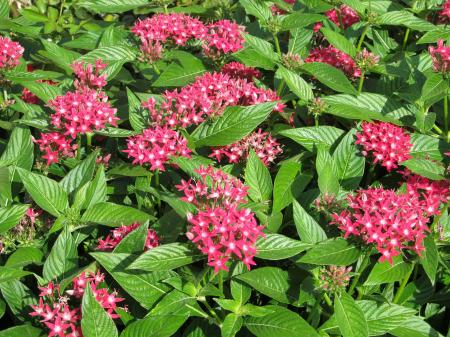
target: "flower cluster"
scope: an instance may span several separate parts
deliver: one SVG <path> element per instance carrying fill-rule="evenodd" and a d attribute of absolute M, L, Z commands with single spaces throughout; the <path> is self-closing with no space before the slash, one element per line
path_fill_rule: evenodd
<path fill-rule="evenodd" d="M 444 42 L 441 38 L 437 43 L 437 48 L 430 46 L 429 48 L 429 52 L 431 56 L 434 70 L 437 72 L 440 72 L 447 75 L 450 71 L 450 47 L 444 45 Z"/>
<path fill-rule="evenodd" d="M 361 70 L 357 66 L 354 60 L 350 56 L 334 47 L 330 45 L 326 47 L 319 47 L 312 50 L 309 55 L 305 60 L 306 63 L 313 62 L 319 62 L 326 63 L 341 70 L 350 77 L 361 77 Z"/>
<path fill-rule="evenodd" d="M 199 181 L 190 180 L 186 181 L 182 180 L 181 184 L 175 187 L 184 193 L 182 200 L 191 203 L 196 206 L 197 210 L 196 214 L 188 214 L 188 220 L 191 226 L 186 236 L 194 242 L 201 251 L 208 256 L 208 265 L 213 266 L 215 271 L 228 270 L 227 263 L 231 258 L 241 259 L 248 268 L 255 263 L 253 259 L 256 253 L 255 243 L 258 237 L 263 236 L 262 227 L 257 224 L 254 214 L 249 209 L 240 207 L 246 203 L 247 189 L 240 180 L 210 166 L 206 168 L 202 166 L 194 172 L 201 177 Z"/>
<path fill-rule="evenodd" d="M 268 132 L 264 132 L 260 129 L 237 142 L 223 147 L 215 148 L 210 156 L 220 162 L 225 157 L 229 163 L 236 163 L 242 160 L 246 160 L 251 150 L 254 150 L 263 163 L 267 166 L 271 163 L 273 163 L 276 157 L 283 152 L 280 145 Z"/>
<path fill-rule="evenodd" d="M 372 155 L 375 164 L 379 162 L 389 171 L 398 167 L 400 163 L 411 158 L 409 153 L 412 146 L 410 139 L 410 135 L 403 130 L 402 128 L 389 123 L 381 122 L 369 123 L 371 122 L 363 122 L 361 126 L 362 131 L 356 134 L 357 139 L 355 143 L 361 145 L 363 150 L 362 152 L 364 156 Z"/>
<path fill-rule="evenodd" d="M 19 59 L 23 56 L 24 48 L 17 42 L 15 42 L 6 37 L 0 36 L 0 69 L 7 70 L 13 68 L 19 64 Z"/>
<path fill-rule="evenodd" d="M 319 279 L 320 287 L 324 290 L 333 294 L 344 289 L 348 286 L 350 279 L 350 274 L 352 270 L 352 267 L 339 266 L 333 265 L 320 268 L 319 273 Z"/>
<path fill-rule="evenodd" d="M 376 55 L 370 52 L 365 48 L 363 50 L 356 55 L 356 63 L 358 67 L 361 71 L 365 72 L 371 69 L 378 64 L 379 60 L 380 60 L 379 56 Z"/>
<path fill-rule="evenodd" d="M 41 152 L 46 153 L 41 157 L 47 160 L 47 166 L 58 162 L 60 158 L 65 157 L 74 157 L 77 146 L 76 144 L 71 144 L 72 140 L 57 132 L 52 132 L 48 133 L 41 133 L 41 139 L 35 139 L 34 142 L 38 144 Z"/>
<path fill-rule="evenodd" d="M 229 20 L 221 20 L 208 25 L 208 33 L 204 39 L 205 43 L 203 45 L 203 51 L 205 55 L 214 59 L 219 57 L 223 54 L 227 54 L 235 52 L 242 49 L 245 41 L 242 35 L 244 28 L 236 23 Z"/>
<path fill-rule="evenodd" d="M 388 261 L 392 264 L 392 258 L 398 255 L 405 249 L 413 251 L 420 255 L 424 249 L 423 241 L 429 231 L 427 225 L 430 216 L 439 214 L 439 207 L 441 202 L 447 202 L 450 195 L 448 182 L 431 182 L 425 178 L 411 175 L 406 182 L 407 193 L 399 193 L 395 191 L 382 188 L 372 188 L 357 191 L 356 195 L 347 197 L 349 207 L 339 214 L 332 214 L 334 224 L 338 225 L 340 229 L 344 231 L 345 237 L 352 236 L 360 237 L 367 244 L 374 243 L 381 254 L 380 261 Z"/>
<path fill-rule="evenodd" d="M 82 337 L 81 324 L 81 308 L 79 302 L 83 295 L 87 286 L 90 286 L 96 299 L 107 312 L 112 319 L 120 317 L 113 312 L 118 308 L 117 304 L 125 299 L 118 297 L 116 292 L 110 293 L 107 288 L 101 287 L 105 276 L 100 272 L 87 274 L 84 272 L 77 277 L 73 279 L 73 288 L 69 290 L 64 294 L 61 293 L 59 286 L 51 282 L 47 286 L 39 288 L 41 292 L 39 295 L 39 305 L 31 305 L 33 310 L 29 316 L 40 318 L 42 323 L 49 329 L 49 337 L 57 336 L 60 337 Z"/>
<path fill-rule="evenodd" d="M 346 5 L 341 5 L 339 9 L 332 9 L 328 11 L 325 13 L 328 18 L 339 27 L 341 27 L 341 22 L 343 26 L 343 30 L 348 28 L 354 24 L 360 21 L 359 14 L 350 7 Z"/>
<path fill-rule="evenodd" d="M 438 19 L 439 23 L 446 24 L 450 23 L 450 1 L 448 0 L 447 1 L 446 0 L 442 6 L 442 8 L 439 12 L 438 15 Z"/>
<path fill-rule="evenodd" d="M 279 101 L 279 98 L 275 92 L 269 89 L 264 89 L 256 87 L 253 83 L 243 79 L 232 78 L 228 75 L 220 73 L 206 73 L 196 79 L 193 83 L 178 90 L 166 91 L 163 96 L 163 103 L 158 104 L 154 98 L 150 98 L 148 101 L 143 103 L 143 107 L 149 110 L 151 123 L 157 125 L 167 125 L 171 127 L 186 127 L 199 124 L 206 118 L 221 115 L 224 110 L 227 106 L 247 106 L 266 102 Z M 282 111 L 284 105 L 280 103 L 276 106 L 275 111 Z"/>
<path fill-rule="evenodd" d="M 139 227 L 140 225 L 139 223 L 135 223 L 127 226 L 121 226 L 115 229 L 111 230 L 110 234 L 107 235 L 105 239 L 99 239 L 97 249 L 104 251 L 111 251 L 130 233 Z M 144 247 L 145 251 L 151 249 L 159 245 L 159 238 L 156 232 L 152 229 L 148 229 L 147 235 Z"/>
<path fill-rule="evenodd" d="M 83 61 L 81 62 L 75 62 L 71 65 L 74 72 L 77 78 L 74 82 L 75 87 L 78 89 L 82 89 L 88 87 L 94 89 L 102 89 L 106 84 L 106 75 L 102 75 L 101 71 L 106 68 L 107 65 L 100 60 L 96 60 L 95 65 L 89 64 L 86 65 Z"/>
<path fill-rule="evenodd" d="M 123 150 L 127 153 L 129 158 L 133 158 L 133 164 L 139 163 L 139 165 L 150 164 L 150 170 L 156 170 L 165 171 L 164 165 L 174 156 L 179 156 L 190 157 L 191 152 L 187 145 L 187 140 L 176 131 L 171 129 L 166 126 L 156 126 L 156 127 L 145 129 L 142 134 L 130 137 L 127 140 L 127 150 Z"/>
<path fill-rule="evenodd" d="M 292 53 L 293 52 L 289 52 L 287 53 L 282 55 L 282 62 L 285 67 L 292 70 L 298 70 L 304 63 L 304 62 L 300 56 L 300 55 Z"/>
<path fill-rule="evenodd" d="M 262 73 L 258 70 L 252 67 L 248 67 L 241 63 L 237 62 L 231 62 L 226 64 L 222 67 L 220 72 L 223 74 L 229 75 L 231 78 L 244 79 L 250 82 L 255 78 L 260 78 Z"/>

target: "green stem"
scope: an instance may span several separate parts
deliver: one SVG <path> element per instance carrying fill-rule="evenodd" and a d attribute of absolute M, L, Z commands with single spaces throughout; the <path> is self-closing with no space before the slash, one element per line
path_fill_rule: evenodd
<path fill-rule="evenodd" d="M 82 141 L 81 136 L 79 133 L 77 136 L 77 155 L 76 157 L 79 161 L 81 158 L 81 147 Z"/>
<path fill-rule="evenodd" d="M 407 42 L 409 37 L 410 29 L 411 28 L 407 28 L 407 29 L 405 33 L 404 39 L 403 40 L 402 49 L 403 51 L 406 47 Z"/>
<path fill-rule="evenodd" d="M 220 292 L 223 293 L 223 276 L 222 271 L 219 271 L 218 276 L 218 284 Z"/>
<path fill-rule="evenodd" d="M 348 291 L 348 294 L 351 295 L 353 294 L 355 289 L 364 270 L 368 261 L 369 261 L 371 252 L 371 249 L 367 249 L 367 251 L 366 251 L 357 274 L 353 279 L 352 282 Z"/>
<path fill-rule="evenodd" d="M 357 47 L 357 51 L 360 51 L 362 45 L 364 41 L 366 35 L 370 26 L 368 25 L 367 24 L 364 28 L 358 43 Z"/>
<path fill-rule="evenodd" d="M 442 135 L 443 133 L 443 131 L 435 124 L 434 123 L 433 128 L 438 134 Z"/>
<path fill-rule="evenodd" d="M 169 14 L 167 5 L 164 5 L 164 12 L 165 14 Z"/>
<path fill-rule="evenodd" d="M 153 69 L 157 75 L 160 75 L 161 73 L 159 69 L 156 64 L 152 64 Z"/>
<path fill-rule="evenodd" d="M 216 320 L 216 324 L 220 326 L 221 326 L 222 322 L 222 321 L 215 311 L 212 308 L 208 303 L 206 300 L 203 303 L 208 310 L 208 311 L 212 317 Z"/>
<path fill-rule="evenodd" d="M 448 141 L 449 128 L 448 119 L 448 91 L 444 97 L 444 125 L 445 135 L 447 138 Z"/>
<path fill-rule="evenodd" d="M 362 72 L 359 82 L 358 89 L 358 95 L 360 95 L 362 91 L 363 85 L 365 78 L 365 74 L 366 73 Z"/>
<path fill-rule="evenodd" d="M 158 170 L 156 170 L 154 174 L 155 178 L 155 187 L 158 189 L 160 185 L 160 171 Z M 159 215 L 161 212 L 161 201 L 158 197 L 157 201 L 157 205 Z"/>
<path fill-rule="evenodd" d="M 275 44 L 276 50 L 278 54 L 281 58 L 281 55 L 282 57 L 281 50 L 278 38 L 276 33 L 273 33 L 273 37 Z"/>
<path fill-rule="evenodd" d="M 317 128 L 319 125 L 319 117 L 317 114 L 315 117 L 314 115 L 315 125 Z"/>
<path fill-rule="evenodd" d="M 397 304 L 400 299 L 413 271 L 415 262 L 413 262 L 407 274 L 403 280 L 402 281 L 397 291 L 393 300 L 393 304 Z"/>
<path fill-rule="evenodd" d="M 66 0 L 63 0 L 61 3 L 59 11 L 59 14 L 57 22 L 59 23 L 61 19 L 63 10 L 65 5 Z"/>
<path fill-rule="evenodd" d="M 87 142 L 87 146 L 90 147 L 92 146 L 92 139 L 94 134 L 90 132 L 88 132 L 87 134 L 86 132 Z"/>
<path fill-rule="evenodd" d="M 279 83 L 277 90 L 277 94 L 280 98 L 281 96 L 281 94 L 284 88 L 286 83 L 284 79 Z"/>
<path fill-rule="evenodd" d="M 330 308 L 333 308 L 333 305 L 330 298 L 329 297 L 327 293 L 324 293 L 323 297 L 325 301 Z"/>

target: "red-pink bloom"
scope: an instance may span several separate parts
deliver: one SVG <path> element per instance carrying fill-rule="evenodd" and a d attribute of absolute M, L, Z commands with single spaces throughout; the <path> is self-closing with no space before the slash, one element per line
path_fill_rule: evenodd
<path fill-rule="evenodd" d="M 23 88 L 21 98 L 24 102 L 31 104 L 38 104 L 39 102 L 39 98 L 26 88 Z"/>
<path fill-rule="evenodd" d="M 223 74 L 229 75 L 231 78 L 244 79 L 248 81 L 249 82 L 253 81 L 253 78 L 260 78 L 262 73 L 258 70 L 252 67 L 248 67 L 241 63 L 237 62 L 231 62 L 226 64 L 221 68 L 220 72 Z"/>
<path fill-rule="evenodd" d="M 341 5 L 339 9 L 333 9 L 326 12 L 325 15 L 334 23 L 339 27 L 341 26 L 341 22 L 342 22 L 343 28 L 346 29 L 356 23 L 360 21 L 359 14 L 350 7 L 346 5 Z"/>
<path fill-rule="evenodd" d="M 450 71 L 450 47 L 444 45 L 444 42 L 441 38 L 437 43 L 437 48 L 430 46 L 429 48 L 429 52 L 431 56 L 433 64 L 434 71 L 439 72 L 446 74 Z"/>
<path fill-rule="evenodd" d="M 33 208 L 28 208 L 26 212 L 26 216 L 30 219 L 31 224 L 35 224 L 36 220 L 37 217 L 42 214 L 42 210 L 35 211 Z"/>
<path fill-rule="evenodd" d="M 448 0 L 442 5 L 442 7 L 441 11 L 438 12 L 438 16 L 439 16 L 438 22 L 444 24 L 450 23 L 450 1 Z"/>
<path fill-rule="evenodd" d="M 127 138 L 127 150 L 123 151 L 127 153 L 129 158 L 133 158 L 133 164 L 139 163 L 139 165 L 150 164 L 150 170 L 158 170 L 165 171 L 164 165 L 169 161 L 171 157 L 178 156 L 190 157 L 191 150 L 187 147 L 187 140 L 176 131 L 173 130 L 166 126 L 157 126 L 153 128 L 145 129 L 141 135 L 134 136 Z"/>
<path fill-rule="evenodd" d="M 73 140 L 57 132 L 53 132 L 51 133 L 41 133 L 41 139 L 35 139 L 34 142 L 39 145 L 40 151 L 46 153 L 41 157 L 47 160 L 47 165 L 51 165 L 52 163 L 56 163 L 63 157 L 74 157 L 75 155 L 74 151 L 78 148 L 76 144 L 72 144 Z"/>
<path fill-rule="evenodd" d="M 102 75 L 101 71 L 105 69 L 107 65 L 100 60 L 95 60 L 95 65 L 89 64 L 85 64 L 84 61 L 78 62 L 74 62 L 71 66 L 75 74 L 79 78 L 74 81 L 74 85 L 77 89 L 81 89 L 85 87 L 96 89 L 100 89 L 106 86 L 106 75 Z"/>
<path fill-rule="evenodd" d="M 332 66 L 342 70 L 347 76 L 352 77 L 361 77 L 361 70 L 357 66 L 354 60 L 350 56 L 334 47 L 330 45 L 326 47 L 319 47 L 312 50 L 309 55 L 305 60 L 306 63 L 313 62 L 319 62 L 326 63 Z"/>
<path fill-rule="evenodd" d="M 117 228 L 112 230 L 104 239 L 99 239 L 97 249 L 105 251 L 110 251 L 114 249 L 123 239 L 125 237 L 130 233 L 139 227 L 140 225 L 139 223 L 135 223 L 127 226 L 121 226 Z M 156 232 L 152 229 L 148 229 L 145 245 L 144 249 L 147 250 L 151 249 L 159 245 L 159 238 Z"/>
<path fill-rule="evenodd" d="M 23 54 L 24 48 L 17 42 L 15 42 L 6 37 L 0 36 L 0 69 L 8 70 L 13 68 L 18 65 L 19 65 L 20 61 L 19 61 Z"/>
<path fill-rule="evenodd" d="M 364 156 L 372 155 L 374 164 L 379 162 L 389 171 L 398 167 L 402 162 L 411 158 L 410 151 L 412 145 L 410 139 L 410 135 L 404 131 L 404 129 L 389 123 L 381 122 L 363 122 L 361 126 L 363 130 L 355 135 L 357 139 L 355 143 L 361 145 L 363 150 L 362 152 Z"/>
<path fill-rule="evenodd" d="M 267 102 L 279 101 L 280 99 L 275 92 L 269 89 L 257 88 L 253 83 L 243 79 L 232 78 L 228 75 L 220 73 L 206 73 L 196 79 L 193 83 L 178 90 L 168 91 L 163 94 L 164 99 L 162 103 L 157 103 L 155 99 L 151 98 L 142 105 L 149 110 L 151 123 L 157 125 L 167 125 L 172 128 L 177 126 L 186 127 L 199 124 L 207 118 L 221 115 L 227 106 L 247 106 Z M 283 110 L 285 104 L 279 103 L 274 110 L 279 111 Z"/>
<path fill-rule="evenodd" d="M 209 25 L 208 26 L 208 32 L 204 39 L 205 42 L 203 46 L 203 50 L 206 56 L 213 58 L 219 58 L 223 54 L 227 54 L 236 52 L 243 48 L 245 40 L 242 35 L 245 31 L 244 27 L 230 20 L 220 20 Z"/>
<path fill-rule="evenodd" d="M 242 260 L 249 270 L 255 263 L 253 259 L 256 253 L 255 243 L 259 236 L 265 236 L 262 232 L 263 226 L 258 225 L 254 215 L 250 209 L 240 207 L 246 203 L 247 188 L 240 180 L 210 166 L 206 168 L 201 167 L 195 171 L 201 178 L 197 181 L 191 180 L 187 181 L 182 180 L 181 184 L 175 187 L 184 193 L 182 200 L 191 203 L 196 206 L 197 210 L 195 214 L 188 214 L 188 220 L 190 227 L 186 234 L 189 239 L 197 245 L 198 249 L 208 256 L 208 265 L 213 266 L 215 271 L 228 270 L 227 263 L 231 258 Z"/>
<path fill-rule="evenodd" d="M 156 42 L 152 43 L 145 40 L 141 43 L 140 49 L 142 54 L 140 58 L 141 61 L 150 62 L 148 63 L 152 64 L 156 62 L 162 58 L 163 54 L 163 47 L 161 43 L 160 42 Z"/>
<path fill-rule="evenodd" d="M 240 161 L 246 160 L 251 150 L 255 151 L 255 152 L 261 160 L 266 166 L 274 162 L 277 156 L 283 152 L 280 145 L 268 132 L 264 132 L 260 129 L 259 129 L 241 140 L 235 143 L 222 147 L 214 148 L 210 156 L 220 162 L 225 158 L 230 163 L 237 163 Z"/>

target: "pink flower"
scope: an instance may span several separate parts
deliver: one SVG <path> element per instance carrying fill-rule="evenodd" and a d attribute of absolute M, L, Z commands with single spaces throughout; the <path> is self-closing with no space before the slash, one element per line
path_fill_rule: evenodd
<path fill-rule="evenodd" d="M 6 37 L 0 36 L 0 69 L 8 70 L 13 68 L 19 65 L 20 61 L 19 61 L 23 54 L 24 48 L 17 42 L 15 42 Z"/>
<path fill-rule="evenodd" d="M 203 46 L 203 50 L 206 56 L 214 59 L 218 58 L 223 54 L 227 54 L 236 52 L 243 48 L 245 41 L 241 34 L 245 31 L 244 27 L 240 26 L 236 23 L 229 20 L 221 20 L 208 25 L 208 34 L 204 37 L 205 43 Z"/>
<path fill-rule="evenodd" d="M 325 47 L 319 47 L 312 50 L 309 55 L 305 60 L 306 63 L 313 62 L 319 62 L 326 63 L 332 66 L 342 70 L 347 76 L 352 77 L 361 77 L 361 70 L 357 66 L 354 60 L 350 56 L 339 50 L 330 45 L 331 46 Z"/>
<path fill-rule="evenodd" d="M 188 214 L 188 220 L 190 227 L 186 235 L 208 258 L 208 265 L 214 267 L 214 271 L 228 270 L 227 263 L 231 258 L 242 260 L 249 270 L 254 263 L 253 259 L 256 253 L 255 245 L 257 238 L 264 235 L 262 231 L 263 227 L 258 225 L 254 215 L 250 209 L 240 207 L 246 203 L 247 189 L 241 181 L 221 171 L 210 166 L 206 168 L 202 167 L 195 171 L 200 177 L 199 181 L 190 180 L 186 181 L 182 180 L 181 184 L 175 187 L 184 193 L 182 200 L 191 203 L 197 207 L 196 214 Z"/>
<path fill-rule="evenodd" d="M 61 337 L 65 337 L 66 335 L 66 331 L 70 326 L 70 324 L 64 323 L 59 316 L 53 321 L 53 323 L 47 322 L 45 322 L 45 324 L 50 330 L 48 337 L 57 336 Z"/>
<path fill-rule="evenodd" d="M 37 217 L 42 214 L 42 210 L 34 211 L 33 208 L 28 208 L 26 212 L 26 216 L 30 219 L 31 224 L 35 224 L 36 220 Z"/>
<path fill-rule="evenodd" d="M 62 134 L 55 132 L 51 133 L 41 133 L 41 139 L 34 140 L 35 143 L 39 145 L 40 151 L 45 152 L 45 154 L 41 157 L 47 160 L 47 165 L 51 165 L 53 163 L 57 163 L 63 157 L 74 157 L 75 155 L 74 151 L 78 148 L 76 144 L 71 145 L 73 139 L 67 138 Z"/>
<path fill-rule="evenodd" d="M 249 82 L 253 81 L 253 78 L 260 78 L 262 73 L 258 70 L 252 67 L 248 67 L 241 63 L 237 62 L 231 62 L 226 64 L 221 68 L 220 73 L 228 75 L 232 78 L 240 79 L 244 79 L 248 81 Z"/>
<path fill-rule="evenodd" d="M 389 123 L 381 122 L 370 123 L 368 122 L 363 122 L 361 126 L 362 128 L 362 132 L 356 134 L 357 139 L 355 143 L 361 145 L 363 150 L 362 152 L 364 156 L 372 155 L 374 164 L 379 162 L 389 171 L 398 167 L 402 162 L 411 158 L 410 151 L 412 145 L 410 141 L 410 135 L 403 130 L 402 128 Z"/>
<path fill-rule="evenodd" d="M 272 138 L 270 134 L 259 129 L 236 143 L 225 146 L 224 147 L 214 148 L 212 154 L 208 157 L 216 158 L 217 161 L 221 162 L 224 156 L 229 163 L 236 163 L 243 160 L 246 160 L 251 150 L 254 150 L 263 163 L 267 166 L 272 163 L 273 163 L 277 156 L 283 152 L 278 142 Z"/>
<path fill-rule="evenodd" d="M 106 68 L 107 65 L 100 60 L 96 60 L 95 65 L 89 64 L 85 65 L 84 61 L 78 62 L 74 62 L 71 66 L 75 74 L 79 78 L 74 81 L 74 86 L 78 89 L 82 89 L 86 87 L 93 89 L 100 89 L 106 86 L 106 75 L 101 75 L 101 71 Z"/>
<path fill-rule="evenodd" d="M 450 70 L 450 47 L 444 45 L 444 42 L 441 38 L 437 43 L 438 47 L 437 48 L 430 46 L 429 48 L 429 52 L 431 56 L 433 64 L 434 71 L 444 73 L 442 74 L 447 74 Z"/>
<path fill-rule="evenodd" d="M 339 27 L 341 26 L 341 20 L 343 25 L 343 29 L 346 29 L 356 23 L 360 21 L 359 14 L 350 7 L 346 5 L 341 5 L 339 9 L 333 9 L 326 12 L 325 15 L 334 23 Z"/>
<path fill-rule="evenodd" d="M 444 24 L 446 24 L 450 22 L 450 1 L 447 0 L 442 6 L 442 8 L 440 12 L 438 13 L 439 19 L 439 23 Z"/>
<path fill-rule="evenodd" d="M 177 132 L 165 126 L 161 127 L 156 125 L 156 127 L 147 129 L 140 135 L 129 137 L 127 140 L 127 150 L 122 151 L 127 153 L 129 158 L 133 158 L 133 164 L 139 163 L 139 165 L 150 164 L 150 170 L 158 170 L 165 171 L 164 165 L 169 161 L 171 157 L 178 156 L 190 157 L 191 150 L 187 147 L 187 140 Z"/>
<path fill-rule="evenodd" d="M 105 251 L 110 251 L 114 249 L 123 239 L 126 236 L 131 232 L 138 228 L 140 225 L 139 223 L 135 223 L 127 226 L 121 226 L 113 230 L 107 235 L 105 239 L 99 239 L 97 249 Z M 144 249 L 147 250 L 151 249 L 159 245 L 159 238 L 156 232 L 152 229 L 148 229 L 145 245 Z"/>

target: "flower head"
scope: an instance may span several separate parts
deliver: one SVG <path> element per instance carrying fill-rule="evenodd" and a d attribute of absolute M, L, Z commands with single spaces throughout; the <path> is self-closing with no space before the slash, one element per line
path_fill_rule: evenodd
<path fill-rule="evenodd" d="M 352 267 L 330 265 L 325 267 L 320 268 L 319 273 L 319 279 L 320 287 L 324 290 L 331 293 L 335 293 L 342 290 L 346 288 L 349 283 L 350 278 L 350 274 Z"/>
<path fill-rule="evenodd" d="M 40 152 L 44 152 L 43 158 L 47 160 L 47 165 L 51 165 L 53 163 L 57 163 L 61 158 L 74 157 L 77 146 L 76 144 L 72 144 L 73 140 L 60 133 L 56 132 L 49 133 L 41 133 L 41 139 L 35 139 L 34 142 L 39 145 Z"/>
<path fill-rule="evenodd" d="M 365 72 L 371 69 L 378 64 L 379 60 L 380 60 L 379 56 L 376 55 L 370 52 L 365 48 L 362 51 L 357 54 L 356 59 L 356 63 L 359 69 L 360 69 Z"/>
<path fill-rule="evenodd" d="M 448 0 L 443 3 L 442 8 L 439 12 L 438 14 L 439 18 L 439 23 L 445 24 L 450 23 L 450 1 Z"/>
<path fill-rule="evenodd" d="M 103 88 L 106 84 L 106 75 L 102 75 L 101 71 L 106 68 L 106 64 L 102 62 L 103 61 L 99 59 L 95 61 L 95 65 L 89 64 L 85 64 L 83 61 L 79 62 L 74 62 L 71 66 L 75 74 L 79 78 L 74 81 L 75 88 L 80 89 L 86 87 L 94 89 L 99 89 Z"/>
<path fill-rule="evenodd" d="M 346 5 L 341 5 L 340 8 L 336 9 L 332 9 L 326 12 L 325 15 L 334 23 L 339 27 L 341 27 L 341 22 L 343 26 L 343 30 L 348 28 L 354 24 L 360 21 L 359 14 L 350 7 Z"/>
<path fill-rule="evenodd" d="M 433 66 L 435 72 L 440 72 L 447 75 L 450 71 L 450 47 L 444 45 L 444 41 L 441 39 L 437 43 L 437 48 L 430 46 L 429 48 L 429 52 L 432 58 Z"/>
<path fill-rule="evenodd" d="M 245 40 L 242 35 L 244 28 L 236 23 L 229 20 L 221 20 L 210 24 L 207 28 L 208 32 L 204 39 L 203 50 L 206 56 L 213 58 L 213 59 L 218 58 L 223 54 L 227 54 L 236 52 L 243 48 Z"/>
<path fill-rule="evenodd" d="M 331 46 L 325 47 L 319 47 L 312 50 L 309 55 L 305 60 L 306 63 L 313 62 L 319 62 L 326 63 L 332 66 L 342 70 L 347 76 L 352 77 L 361 77 L 361 70 L 357 66 L 354 60 L 348 55 L 334 47 L 330 45 Z"/>
<path fill-rule="evenodd" d="M 19 61 L 23 54 L 24 48 L 17 42 L 15 42 L 6 37 L 0 36 L 0 69 L 8 70 L 13 68 L 17 66 L 20 62 Z"/>

